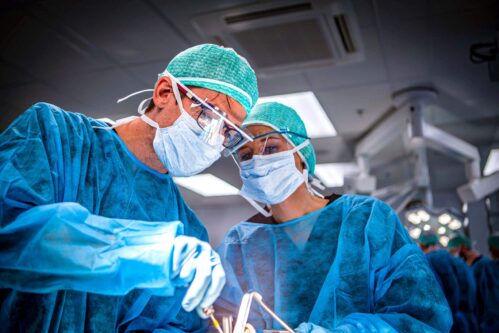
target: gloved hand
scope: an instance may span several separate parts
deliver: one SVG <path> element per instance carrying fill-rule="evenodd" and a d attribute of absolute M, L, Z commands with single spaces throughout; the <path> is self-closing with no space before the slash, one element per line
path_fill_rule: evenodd
<path fill-rule="evenodd" d="M 324 328 L 320 326 L 310 323 L 303 322 L 294 330 L 298 333 L 331 333 L 331 331 Z"/>
<path fill-rule="evenodd" d="M 356 330 L 353 326 L 349 325 L 341 325 L 331 330 L 312 323 L 307 323 L 303 322 L 294 330 L 298 333 L 350 333 L 358 332 L 360 331 Z M 362 333 L 365 330 L 361 330 Z M 368 333 L 367 329 L 365 332 Z"/>
<path fill-rule="evenodd" d="M 177 236 L 174 240 L 172 252 L 171 279 L 178 285 L 189 286 L 182 302 L 182 306 L 188 313 L 195 309 L 201 318 L 207 318 L 202 309 L 213 304 L 221 292 L 226 280 L 225 273 L 222 267 L 219 256 L 211 247 L 209 244 L 193 237 L 183 236 Z"/>

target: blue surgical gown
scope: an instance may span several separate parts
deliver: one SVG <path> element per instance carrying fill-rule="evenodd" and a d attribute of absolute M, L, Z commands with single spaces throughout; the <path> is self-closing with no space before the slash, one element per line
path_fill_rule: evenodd
<path fill-rule="evenodd" d="M 472 269 L 476 280 L 477 288 L 477 307 L 478 319 L 481 331 L 484 333 L 495 333 L 499 332 L 499 260 L 492 260 L 486 257 L 484 257 L 472 265 Z"/>
<path fill-rule="evenodd" d="M 460 333 L 469 333 L 478 332 L 478 325 L 476 317 L 476 288 L 474 276 L 471 270 L 461 258 L 457 258 L 453 256 L 445 250 L 438 250 L 427 254 L 428 261 L 440 284 L 445 295 L 453 315 L 453 319 L 454 323 L 451 332 Z"/>
<path fill-rule="evenodd" d="M 313 323 L 329 330 L 341 330 L 347 332 L 448 332 L 452 324 L 452 317 L 444 296 L 422 252 L 410 238 L 393 210 L 383 202 L 369 197 L 350 195 L 343 195 L 322 209 L 292 221 L 280 224 L 266 224 L 250 222 L 239 223 L 228 232 L 218 248 L 227 276 L 227 283 L 215 305 L 219 315 L 226 313 L 236 317 L 241 298 L 246 291 L 258 291 L 263 297 L 263 301 L 291 326 L 296 327 L 303 322 Z M 279 324 L 256 304 L 252 306 L 248 321 L 260 330 L 280 328 Z"/>
<path fill-rule="evenodd" d="M 167 263 L 173 237 L 181 234 L 207 240 L 206 230 L 182 198 L 170 175 L 158 173 L 141 163 L 127 148 L 114 131 L 95 128 L 106 124 L 75 113 L 66 112 L 51 104 L 37 103 L 17 118 L 0 136 L 0 304 L 0 332 L 110 332 L 167 330 L 180 332 L 201 330 L 206 326 L 196 314 L 183 311 L 180 302 L 186 289 L 171 279 Z"/>

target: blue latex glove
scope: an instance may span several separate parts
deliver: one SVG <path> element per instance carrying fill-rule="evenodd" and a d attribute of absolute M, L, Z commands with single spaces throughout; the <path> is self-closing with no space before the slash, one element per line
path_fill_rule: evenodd
<path fill-rule="evenodd" d="M 357 329 L 351 325 L 342 325 L 335 328 L 331 330 L 325 328 L 311 323 L 302 323 L 294 330 L 298 333 L 355 333 L 360 332 L 365 333 L 380 332 L 382 331 L 373 331 L 365 329 Z"/>
<path fill-rule="evenodd" d="M 174 240 L 172 256 L 171 275 L 174 282 L 178 285 L 189 285 L 186 293 L 182 302 L 182 307 L 189 312 L 196 309 L 198 314 L 203 318 L 209 318 L 203 313 L 202 309 L 212 305 L 218 297 L 226 281 L 225 273 L 221 264 L 219 255 L 213 250 L 209 244 L 193 237 L 183 236 L 178 236 Z"/>
<path fill-rule="evenodd" d="M 298 333 L 312 333 L 310 332 L 319 333 L 329 333 L 330 331 L 320 326 L 310 323 L 303 322 L 294 330 Z"/>
<path fill-rule="evenodd" d="M 396 333 L 397 331 L 376 315 L 372 314 L 353 313 L 343 319 L 339 325 L 332 329 L 328 329 L 312 323 L 302 323 L 294 330 L 299 333 L 372 333 L 376 332 L 381 333 Z"/>

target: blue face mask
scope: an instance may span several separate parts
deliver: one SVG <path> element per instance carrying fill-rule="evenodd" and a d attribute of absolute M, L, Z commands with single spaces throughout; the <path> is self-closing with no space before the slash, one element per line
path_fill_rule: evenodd
<path fill-rule="evenodd" d="M 308 140 L 291 150 L 283 152 L 269 155 L 254 155 L 251 160 L 242 162 L 240 168 L 240 174 L 243 184 L 241 191 L 241 195 L 256 201 L 269 205 L 277 204 L 282 202 L 295 192 L 300 185 L 308 180 L 308 172 L 301 173 L 296 167 L 293 154 L 309 144 Z"/>
<path fill-rule="evenodd" d="M 141 115 L 141 119 L 153 127 L 157 129 L 153 143 L 153 147 L 160 161 L 172 176 L 183 177 L 191 176 L 200 173 L 211 165 L 220 158 L 224 139 L 223 135 L 218 135 L 217 140 L 212 139 L 210 144 L 205 141 L 203 131 L 196 122 L 183 108 L 177 86 L 173 84 L 173 91 L 182 114 L 179 117 L 170 127 L 164 128 L 160 128 L 157 123 L 145 115 Z"/>

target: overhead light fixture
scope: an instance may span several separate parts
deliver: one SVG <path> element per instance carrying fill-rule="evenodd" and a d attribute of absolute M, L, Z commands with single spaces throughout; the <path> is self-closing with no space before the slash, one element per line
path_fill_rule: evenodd
<path fill-rule="evenodd" d="M 421 219 L 416 213 L 412 212 L 407 215 L 407 220 L 412 223 L 412 224 L 417 225 L 421 223 Z"/>
<path fill-rule="evenodd" d="M 446 228 L 444 227 L 439 227 L 438 230 L 438 234 L 442 235 L 446 233 Z"/>
<path fill-rule="evenodd" d="M 237 195 L 240 191 L 235 187 L 221 179 L 211 174 L 200 174 L 195 176 L 187 177 L 175 177 L 174 179 L 175 183 L 192 191 L 206 197 L 220 196 Z"/>
<path fill-rule="evenodd" d="M 461 228 L 462 227 L 462 223 L 458 220 L 457 219 L 453 219 L 449 224 L 449 228 L 452 230 L 457 230 Z"/>
<path fill-rule="evenodd" d="M 321 181 L 326 187 L 340 187 L 344 185 L 344 178 L 346 175 L 353 174 L 359 171 L 358 167 L 356 163 L 326 163 L 322 164 L 317 164 L 315 170 L 315 174 Z"/>
<path fill-rule="evenodd" d="M 421 229 L 417 228 L 415 228 L 409 231 L 410 236 L 414 239 L 418 239 L 421 233 Z"/>
<path fill-rule="evenodd" d="M 308 136 L 312 138 L 332 137 L 338 135 L 333 125 L 318 100 L 314 93 L 310 91 L 305 92 L 301 92 L 289 94 L 261 97 L 258 100 L 257 104 L 268 102 L 278 102 L 295 109 L 304 122 Z"/>
<path fill-rule="evenodd" d="M 445 236 L 441 236 L 440 238 L 440 242 L 442 246 L 446 247 L 449 241 L 449 237 Z"/>
<path fill-rule="evenodd" d="M 431 216 L 425 210 L 421 209 L 417 211 L 417 214 L 423 222 L 428 222 L 431 218 Z"/>
<path fill-rule="evenodd" d="M 443 214 L 441 214 L 438 218 L 438 222 L 441 224 L 445 225 L 449 223 L 452 219 L 452 218 L 449 214 L 445 213 Z"/>
<path fill-rule="evenodd" d="M 424 224 L 423 230 L 425 231 L 429 231 L 431 228 L 432 227 L 428 224 L 426 224 L 425 226 Z"/>
<path fill-rule="evenodd" d="M 484 176 L 488 176 L 499 170 L 499 149 L 492 149 L 489 154 L 488 158 L 483 171 Z"/>

